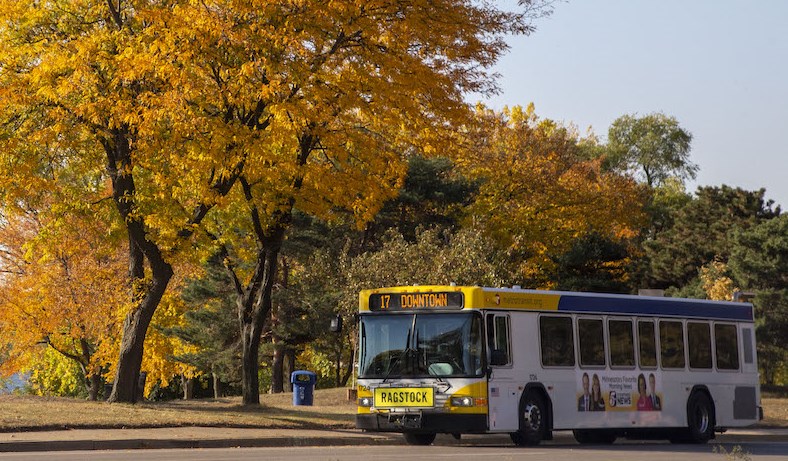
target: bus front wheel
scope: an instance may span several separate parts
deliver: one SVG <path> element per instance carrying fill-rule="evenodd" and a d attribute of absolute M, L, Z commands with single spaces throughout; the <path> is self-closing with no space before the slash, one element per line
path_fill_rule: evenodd
<path fill-rule="evenodd" d="M 528 390 L 521 400 L 519 415 L 519 430 L 511 434 L 512 441 L 519 446 L 529 446 L 538 445 L 544 438 L 547 428 L 547 416 L 546 407 L 543 399 L 538 393 Z"/>
<path fill-rule="evenodd" d="M 417 445 L 424 446 L 431 445 L 434 441 L 436 437 L 436 433 L 404 433 L 404 437 L 408 445 Z"/>

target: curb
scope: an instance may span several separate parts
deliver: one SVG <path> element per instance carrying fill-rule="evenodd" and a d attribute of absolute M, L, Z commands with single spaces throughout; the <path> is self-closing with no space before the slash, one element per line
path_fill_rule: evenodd
<path fill-rule="evenodd" d="M 170 439 L 133 439 L 97 440 L 41 441 L 9 442 L 0 443 L 0 453 L 7 452 L 77 451 L 98 450 L 175 449 L 221 448 L 245 447 L 252 448 L 289 446 L 296 447 L 301 447 L 380 445 L 394 445 L 404 443 L 398 439 L 386 437 L 344 437 L 330 438 L 326 437 L 310 438 L 286 436 L 282 437 L 209 439 L 186 440 Z"/>

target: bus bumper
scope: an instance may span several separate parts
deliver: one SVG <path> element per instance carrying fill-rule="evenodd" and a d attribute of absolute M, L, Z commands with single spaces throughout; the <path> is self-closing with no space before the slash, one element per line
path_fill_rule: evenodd
<path fill-rule="evenodd" d="M 443 433 L 482 433 L 487 432 L 487 416 L 483 414 L 458 414 L 424 413 L 406 413 L 364 414 L 356 416 L 356 427 L 363 430 L 381 432 L 420 432 Z"/>

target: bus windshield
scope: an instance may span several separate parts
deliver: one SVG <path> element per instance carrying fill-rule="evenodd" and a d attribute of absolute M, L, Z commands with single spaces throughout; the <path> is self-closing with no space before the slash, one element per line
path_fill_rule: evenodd
<path fill-rule="evenodd" d="M 363 378 L 391 378 L 432 376 L 439 377 L 480 376 L 482 372 L 482 343 L 481 316 L 470 313 L 459 313 L 455 314 L 414 314 L 372 315 L 362 316 L 360 326 L 360 347 L 359 376 Z"/>

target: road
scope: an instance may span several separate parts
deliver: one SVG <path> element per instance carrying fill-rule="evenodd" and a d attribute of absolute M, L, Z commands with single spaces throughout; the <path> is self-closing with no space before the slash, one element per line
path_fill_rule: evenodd
<path fill-rule="evenodd" d="M 651 442 L 647 443 L 627 442 L 603 447 L 581 446 L 569 443 L 552 443 L 537 447 L 519 448 L 508 445 L 442 445 L 425 447 L 393 446 L 297 447 L 253 448 L 185 449 L 54 452 L 20 453 L 0 453 L 0 460 L 56 460 L 61 461 L 134 460 L 157 461 L 172 460 L 219 461 L 270 460 L 285 461 L 302 460 L 327 461 L 346 460 L 350 461 L 385 460 L 403 461 L 407 459 L 495 461 L 512 460 L 547 461 L 628 461 L 636 460 L 649 461 L 675 461 L 687 459 L 694 461 L 744 461 L 748 459 L 755 461 L 788 460 L 788 442 L 762 441 L 751 441 L 738 444 L 678 445 Z M 731 457 L 714 451 L 722 447 L 729 452 L 737 445 L 748 455 L 744 457 Z"/>

